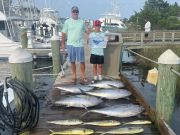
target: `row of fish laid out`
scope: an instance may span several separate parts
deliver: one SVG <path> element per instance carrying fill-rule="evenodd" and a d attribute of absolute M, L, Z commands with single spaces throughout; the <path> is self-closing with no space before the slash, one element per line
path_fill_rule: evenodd
<path fill-rule="evenodd" d="M 78 85 L 68 85 L 55 87 L 57 88 L 64 91 L 77 94 L 81 94 L 79 93 L 83 94 L 94 89 L 95 88 L 101 88 L 105 89 L 116 88 L 123 88 L 124 86 L 123 82 L 118 81 L 114 80 L 103 80 L 96 83 L 87 85 L 76 84 Z"/>
<path fill-rule="evenodd" d="M 127 91 L 129 90 L 123 89 L 119 89 L 115 88 L 117 89 L 112 88 L 100 89 L 91 89 L 90 91 L 90 87 L 89 89 L 88 86 L 81 86 L 84 87 L 85 89 L 84 90 L 80 89 L 80 91 L 82 91 L 81 93 L 84 94 L 86 94 L 102 98 L 107 99 L 114 99 L 125 98 L 131 95 L 131 92 Z M 76 87 L 72 88 L 74 87 L 69 88 L 64 86 L 63 88 L 62 86 L 62 90 L 68 89 L 65 91 L 76 91 L 77 88 L 79 90 L 78 88 Z M 86 89 L 85 87 L 87 87 Z"/>
<path fill-rule="evenodd" d="M 85 108 L 87 110 L 88 110 L 83 116 L 88 113 L 91 112 L 102 114 L 109 116 L 120 117 L 128 117 L 135 116 L 139 114 L 144 111 L 144 108 L 142 106 L 133 104 L 124 104 L 112 105 L 110 106 L 97 109 L 93 109 L 89 110 L 86 108 L 90 107 L 97 105 L 103 102 L 102 99 L 96 97 L 85 95 L 73 95 L 75 96 L 64 97 L 57 101 L 55 101 L 55 104 L 60 105 L 64 105 L 68 107 L 76 107 Z"/>
<path fill-rule="evenodd" d="M 109 134 L 134 134 L 141 133 L 145 130 L 141 127 L 124 127 L 122 128 L 118 128 L 103 132 L 100 131 L 96 132 L 92 129 L 81 128 L 77 128 L 61 131 L 57 131 L 57 132 L 50 130 L 51 134 L 50 132 L 50 135 L 58 135 L 62 134 L 69 135 L 69 134 L 74 135 L 72 134 L 81 135 L 86 135 L 90 134 L 99 133 L 102 135 Z"/>
<path fill-rule="evenodd" d="M 51 121 L 47 121 L 47 123 L 51 124 L 62 125 L 67 126 L 82 125 L 92 125 L 96 126 L 109 127 L 113 126 L 126 125 L 138 125 L 151 124 L 152 122 L 148 120 L 138 120 L 127 122 L 122 122 L 115 120 L 105 120 L 97 121 L 85 122 L 79 119 L 68 119 L 64 120 L 59 120 Z"/>

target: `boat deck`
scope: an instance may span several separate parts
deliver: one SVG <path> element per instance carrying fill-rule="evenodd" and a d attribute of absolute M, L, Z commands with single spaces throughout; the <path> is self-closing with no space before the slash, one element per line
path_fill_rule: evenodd
<path fill-rule="evenodd" d="M 126 126 L 108 127 L 102 127 L 85 125 L 69 126 L 62 126 L 58 125 L 48 124 L 47 121 L 59 120 L 66 119 L 80 119 L 86 122 L 98 120 L 118 120 L 121 122 L 129 122 L 135 120 L 151 120 L 145 112 L 137 116 L 126 118 L 108 117 L 104 115 L 93 113 L 89 113 L 82 117 L 82 113 L 83 114 L 88 111 L 86 109 L 72 108 L 64 108 L 52 105 L 48 105 L 45 101 L 41 103 L 40 118 L 39 122 L 37 126 L 34 130 L 32 130 L 30 134 L 33 135 L 46 135 L 50 134 L 49 128 L 50 129 L 56 131 L 62 131 L 68 129 L 84 127 L 85 128 L 90 128 L 94 130 L 95 132 L 98 131 L 105 131 L 103 132 L 119 127 L 124 127 Z M 56 79 L 53 86 L 52 90 L 49 92 L 47 90 L 48 96 L 52 100 L 58 100 L 60 96 L 62 96 L 66 93 L 59 90 L 54 87 L 65 83 L 69 83 L 71 79 L 71 69 L 69 66 L 65 71 L 65 75 L 63 78 L 59 76 Z M 134 96 L 130 96 L 130 97 L 125 99 L 111 100 L 106 100 L 101 104 L 93 108 L 99 108 L 103 106 L 109 106 L 113 104 L 131 103 L 138 104 L 138 100 Z M 158 135 L 160 134 L 154 124 L 149 124 L 151 125 L 129 125 L 129 127 L 134 126 L 140 126 L 144 128 L 144 132 L 140 134 L 143 135 Z M 90 57 L 89 51 L 90 53 L 88 46 L 85 47 L 86 61 L 86 74 L 87 78 L 90 82 L 93 76 L 92 66 L 89 62 L 89 55 Z M 79 69 L 80 70 L 79 66 L 78 64 L 77 71 L 77 75 L 80 79 Z M 78 83 L 80 80 L 79 78 Z"/>

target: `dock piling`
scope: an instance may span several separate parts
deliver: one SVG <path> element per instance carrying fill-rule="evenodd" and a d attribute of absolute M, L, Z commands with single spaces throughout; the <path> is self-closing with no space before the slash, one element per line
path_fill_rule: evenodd
<path fill-rule="evenodd" d="M 177 77 L 171 70 L 172 66 L 174 68 L 172 69 L 178 70 L 180 62 L 180 58 L 172 51 L 169 49 L 163 53 L 158 59 L 159 66 L 158 69 L 159 70 L 158 75 L 157 93 L 156 100 L 156 104 L 157 122 L 159 122 L 161 118 L 169 124 L 171 123 L 172 115 L 174 108 L 174 104 L 176 88 L 176 81 Z"/>
<path fill-rule="evenodd" d="M 51 46 L 52 54 L 53 68 L 53 72 L 54 74 L 58 74 L 60 72 L 61 68 L 59 67 L 61 67 L 61 63 L 60 50 L 60 43 L 61 43 L 59 35 L 58 37 L 57 34 L 54 34 L 51 39 Z"/>
<path fill-rule="evenodd" d="M 22 82 L 22 83 L 25 87 L 31 89 L 29 90 L 33 90 L 33 86 L 32 71 L 32 55 L 24 49 L 22 48 L 18 48 L 12 53 L 13 54 L 9 56 L 10 69 L 12 77 L 13 78 L 15 78 L 21 82 Z M 17 110 L 17 113 L 19 110 L 20 112 L 19 107 L 21 103 L 17 97 L 17 96 L 14 92 L 14 98 L 15 106 Z M 29 135 L 29 131 L 26 131 L 21 134 L 25 135 Z"/>
<path fill-rule="evenodd" d="M 27 30 L 27 27 L 23 27 L 25 26 L 21 27 L 20 34 L 20 39 L 22 47 L 23 48 L 27 48 L 28 44 Z"/>

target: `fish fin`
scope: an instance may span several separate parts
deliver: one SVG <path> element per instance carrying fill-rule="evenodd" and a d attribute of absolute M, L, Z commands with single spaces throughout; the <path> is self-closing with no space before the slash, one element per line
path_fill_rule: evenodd
<path fill-rule="evenodd" d="M 80 87 L 79 89 L 81 93 L 81 94 L 85 94 L 85 93 Z"/>
<path fill-rule="evenodd" d="M 88 111 L 88 108 L 86 106 L 82 104 L 84 108 L 84 109 Z"/>
<path fill-rule="evenodd" d="M 86 114 L 90 112 L 90 110 L 85 110 L 87 111 L 82 114 L 82 116 L 81 114 L 79 118 L 81 118 L 85 116 Z"/>

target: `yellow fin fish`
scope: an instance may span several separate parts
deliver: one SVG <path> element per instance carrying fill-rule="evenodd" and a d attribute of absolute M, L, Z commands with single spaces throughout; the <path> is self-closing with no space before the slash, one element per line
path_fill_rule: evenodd
<path fill-rule="evenodd" d="M 48 130 L 52 133 L 49 135 L 87 135 L 95 133 L 93 132 L 95 131 L 91 129 L 81 128 L 73 128 L 75 129 L 70 129 L 62 131 L 56 131 L 58 132 L 50 130 Z"/>
<path fill-rule="evenodd" d="M 125 125 L 130 125 L 128 124 L 136 125 L 147 124 L 151 124 L 152 122 L 148 120 L 134 120 L 136 121 L 126 122 L 122 124 Z"/>
<path fill-rule="evenodd" d="M 89 125 L 102 126 L 117 126 L 121 124 L 119 121 L 113 120 L 104 120 L 100 121 L 96 121 L 83 123 L 85 125 Z"/>

